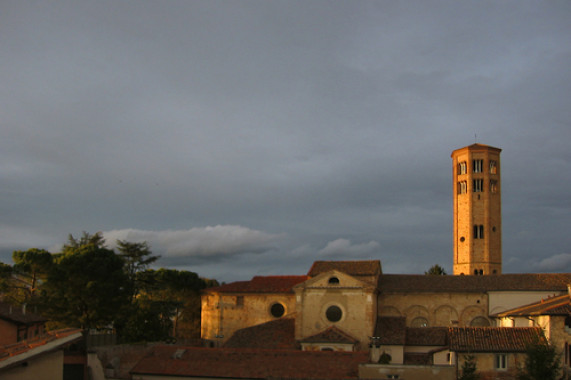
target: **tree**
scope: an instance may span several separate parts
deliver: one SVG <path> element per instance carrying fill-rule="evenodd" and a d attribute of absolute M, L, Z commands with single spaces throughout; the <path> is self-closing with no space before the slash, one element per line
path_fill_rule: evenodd
<path fill-rule="evenodd" d="M 30 301 L 34 297 L 40 281 L 45 278 L 51 267 L 53 262 L 53 258 L 51 253 L 42 249 L 33 248 L 26 251 L 14 251 L 12 257 L 14 262 L 13 269 L 15 273 L 25 277 L 29 280 L 29 286 L 23 287 L 18 287 L 25 291 L 26 295 L 26 301 Z"/>
<path fill-rule="evenodd" d="M 161 257 L 159 256 L 153 256 L 149 246 L 146 242 L 138 243 L 129 242 L 127 241 L 117 240 L 117 248 L 119 252 L 119 256 L 122 257 L 125 263 L 125 271 L 131 283 L 132 297 L 135 297 L 138 292 L 139 286 L 136 274 L 147 269 L 149 265 L 153 263 Z"/>
<path fill-rule="evenodd" d="M 85 234 L 81 241 L 77 241 L 70 236 L 70 244 L 65 246 L 62 254 L 57 256 L 54 263 L 49 272 L 45 283 L 42 287 L 42 305 L 47 317 L 64 325 L 72 327 L 91 328 L 99 328 L 106 327 L 113 322 L 122 306 L 129 302 L 129 295 L 127 290 L 129 286 L 128 279 L 123 269 L 124 262 L 122 258 L 103 246 L 104 242 L 99 234 L 92 236 Z"/>
<path fill-rule="evenodd" d="M 437 264 L 434 264 L 429 270 L 425 272 L 425 275 L 447 275 L 446 270 L 445 272 L 444 268 Z"/>
<path fill-rule="evenodd" d="M 560 357 L 553 346 L 551 345 L 544 339 L 538 339 L 532 343 L 527 347 L 524 368 L 519 371 L 518 378 L 520 380 L 556 380 L 561 368 Z"/>
<path fill-rule="evenodd" d="M 462 366 L 462 374 L 459 380 L 478 380 L 480 377 L 478 373 L 475 371 L 477 370 L 476 365 L 476 360 L 474 355 L 466 355 L 464 358 L 465 360 Z"/>

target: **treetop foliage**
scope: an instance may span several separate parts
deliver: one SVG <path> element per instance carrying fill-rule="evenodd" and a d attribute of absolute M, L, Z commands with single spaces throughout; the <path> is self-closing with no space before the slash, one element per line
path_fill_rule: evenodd
<path fill-rule="evenodd" d="M 70 234 L 60 253 L 53 254 L 48 251 L 34 248 L 26 251 L 14 251 L 13 256 L 14 266 L 0 263 L 0 291 L 17 303 L 25 303 L 32 306 L 41 314 L 50 319 L 53 327 L 80 327 L 86 329 L 112 328 L 116 330 L 121 342 L 165 340 L 171 337 L 198 337 L 200 332 L 200 289 L 218 285 L 218 281 L 202 279 L 196 273 L 162 268 L 157 270 L 149 269 L 150 265 L 156 262 L 160 256 L 153 255 L 147 242 L 117 241 L 117 252 L 107 247 L 101 231 L 93 235 L 84 232 L 79 239 Z M 12 274 L 17 274 L 19 279 L 15 280 Z"/>
<path fill-rule="evenodd" d="M 444 268 L 437 264 L 434 264 L 429 270 L 424 273 L 426 275 L 447 275 L 447 274 Z"/>

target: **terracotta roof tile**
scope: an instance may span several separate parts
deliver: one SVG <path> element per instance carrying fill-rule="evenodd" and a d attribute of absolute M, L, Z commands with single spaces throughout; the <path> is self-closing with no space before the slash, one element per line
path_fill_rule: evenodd
<path fill-rule="evenodd" d="M 213 292 L 222 293 L 292 293 L 292 287 L 309 279 L 309 276 L 255 276 L 249 281 L 240 281 L 227 284 L 217 287 L 209 288 L 204 290 L 205 293 Z"/>
<path fill-rule="evenodd" d="M 51 331 L 39 337 L 30 340 L 22 341 L 17 343 L 4 346 L 0 346 L 0 362 L 10 357 L 16 356 L 60 339 L 68 337 L 75 334 L 81 333 L 82 329 L 67 328 L 69 329 L 64 329 Z"/>
<path fill-rule="evenodd" d="M 523 306 L 496 314 L 497 317 L 516 316 L 546 315 L 562 315 L 567 316 L 571 315 L 571 298 L 568 293 L 564 295 L 553 297 L 541 300 L 541 301 Z"/>
<path fill-rule="evenodd" d="M 406 317 L 378 317 L 375 329 L 375 338 L 373 343 L 384 345 L 404 345 L 406 341 Z"/>
<path fill-rule="evenodd" d="M 308 276 L 313 277 L 325 272 L 333 270 L 337 270 L 352 276 L 373 276 L 381 274 L 381 265 L 379 260 L 371 260 L 367 261 L 318 261 L 314 262 L 308 273 Z"/>
<path fill-rule="evenodd" d="M 410 327 L 406 329 L 406 346 L 446 346 L 448 343 L 448 327 L 430 327 L 410 328 Z"/>
<path fill-rule="evenodd" d="M 252 348 L 275 349 L 296 349 L 300 347 L 295 340 L 295 320 L 291 318 L 284 318 L 238 330 L 225 342 L 224 347 L 229 348 Z"/>
<path fill-rule="evenodd" d="M 325 330 L 315 335 L 305 338 L 300 342 L 305 343 L 331 343 L 352 344 L 356 344 L 360 342 L 350 335 L 344 332 L 335 326 L 331 326 Z"/>
<path fill-rule="evenodd" d="M 386 274 L 379 277 L 378 287 L 381 292 L 456 292 L 460 291 L 471 292 L 502 291 L 518 290 L 519 291 L 567 291 L 567 284 L 571 283 L 571 273 L 561 273 L 559 274 L 511 274 L 480 276 L 457 276 L 447 275 L 441 276 L 419 275 L 410 275 Z"/>
<path fill-rule="evenodd" d="M 450 347 L 452 351 L 461 352 L 524 352 L 528 345 L 539 339 L 541 341 L 545 341 L 541 328 L 534 328 L 530 327 L 520 328 L 472 327 L 451 327 L 449 331 Z"/>
<path fill-rule="evenodd" d="M 358 365 L 368 361 L 368 354 L 364 352 L 317 352 L 282 350 L 239 349 L 223 348 L 200 348 L 173 346 L 157 346 L 131 370 L 131 374 L 142 374 L 172 376 L 219 377 L 241 379 L 287 378 L 292 379 L 358 379 Z"/>

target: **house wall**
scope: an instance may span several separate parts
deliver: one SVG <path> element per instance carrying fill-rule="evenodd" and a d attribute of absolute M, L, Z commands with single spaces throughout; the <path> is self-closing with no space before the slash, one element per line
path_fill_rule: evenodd
<path fill-rule="evenodd" d="M 214 341 L 220 344 L 229 339 L 237 330 L 248 327 L 271 321 L 277 319 L 269 313 L 271 306 L 275 303 L 279 303 L 283 305 L 285 310 L 284 316 L 294 313 L 296 308 L 295 297 L 293 294 L 259 294 L 255 293 L 247 294 L 229 294 L 209 293 L 203 295 L 201 300 L 202 304 L 202 316 L 201 335 L 203 339 Z M 217 338 L 217 336 L 223 335 L 223 338 Z"/>
<path fill-rule="evenodd" d="M 22 365 L 0 372 L 0 378 L 3 380 L 26 380 L 49 379 L 63 379 L 63 350 L 59 350 L 42 355 L 26 361 L 27 365 Z"/>
<path fill-rule="evenodd" d="M 16 343 L 17 341 L 17 334 L 18 330 L 16 325 L 10 322 L 0 319 L 0 346 Z"/>
<path fill-rule="evenodd" d="M 476 370 L 481 376 L 481 380 L 490 379 L 512 379 L 516 378 L 517 370 L 518 367 L 523 366 L 525 359 L 525 353 L 505 353 L 507 361 L 507 365 L 506 369 L 495 369 L 495 361 L 496 353 L 472 353 L 476 362 Z M 460 376 L 462 373 L 462 368 L 467 356 L 466 354 L 458 354 L 458 371 Z"/>
<path fill-rule="evenodd" d="M 398 378 L 403 379 L 441 380 L 456 380 L 456 368 L 453 366 L 428 366 L 406 365 L 397 365 L 391 364 L 387 365 L 371 364 L 364 364 L 359 366 L 359 378 L 366 379 L 386 379 L 391 375 L 398 375 Z"/>
<path fill-rule="evenodd" d="M 379 316 L 405 316 L 407 326 L 412 326 L 413 319 L 420 317 L 427 319 L 429 323 L 429 327 L 468 326 L 477 317 L 483 317 L 488 319 L 488 298 L 486 293 L 450 293 L 406 292 L 408 293 L 384 293 L 378 296 L 378 310 Z M 451 322 L 457 320 L 457 324 Z"/>
<path fill-rule="evenodd" d="M 490 291 L 488 294 L 489 314 L 491 315 L 519 307 L 523 305 L 528 305 L 532 303 L 538 302 L 542 299 L 545 299 L 551 296 L 564 294 L 566 292 L 556 291 Z"/>

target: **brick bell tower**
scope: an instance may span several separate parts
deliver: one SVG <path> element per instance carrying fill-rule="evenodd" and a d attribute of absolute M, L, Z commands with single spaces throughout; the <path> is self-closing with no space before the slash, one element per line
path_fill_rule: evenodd
<path fill-rule="evenodd" d="M 452 151 L 451 155 L 453 162 L 453 184 L 454 252 L 453 271 L 454 275 L 493 275 L 502 273 L 501 214 L 501 186 L 500 157 L 501 149 L 479 144 L 475 144 Z"/>

